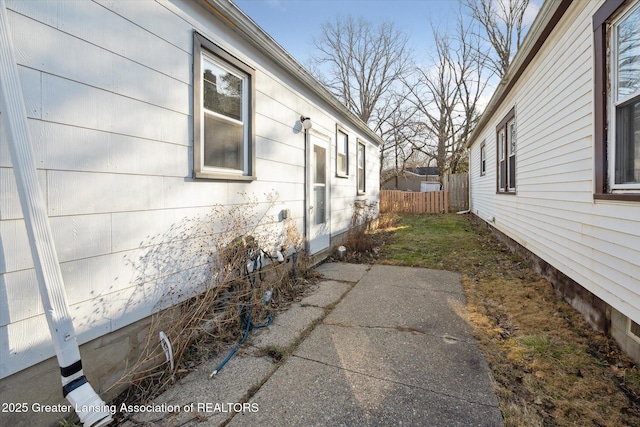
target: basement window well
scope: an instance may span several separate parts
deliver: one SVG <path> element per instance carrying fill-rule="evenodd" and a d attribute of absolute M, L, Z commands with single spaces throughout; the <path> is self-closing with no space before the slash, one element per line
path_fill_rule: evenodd
<path fill-rule="evenodd" d="M 640 325 L 634 321 L 630 319 L 628 319 L 628 321 L 627 334 L 638 343 L 640 344 Z"/>

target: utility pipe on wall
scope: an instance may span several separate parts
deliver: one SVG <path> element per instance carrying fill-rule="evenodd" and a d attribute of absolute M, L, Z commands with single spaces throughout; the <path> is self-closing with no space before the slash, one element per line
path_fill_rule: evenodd
<path fill-rule="evenodd" d="M 61 272 L 47 214 L 46 204 L 39 187 L 35 159 L 28 129 L 27 116 L 8 24 L 8 19 L 5 0 L 0 0 L 0 96 L 2 109 L 8 129 L 10 150 L 13 168 L 39 286 L 40 294 L 51 336 L 60 367 L 63 390 L 63 395 L 74 407 L 83 425 L 94 427 L 104 426 L 112 421 L 111 414 L 106 405 L 92 388 L 83 373 L 81 360 Z"/>

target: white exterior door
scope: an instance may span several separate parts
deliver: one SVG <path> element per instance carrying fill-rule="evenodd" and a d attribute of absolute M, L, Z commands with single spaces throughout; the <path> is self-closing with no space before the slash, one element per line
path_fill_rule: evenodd
<path fill-rule="evenodd" d="M 328 248 L 330 243 L 329 211 L 329 192 L 330 188 L 329 183 L 329 138 L 309 132 L 308 136 L 309 140 L 308 149 L 308 165 L 307 178 L 308 186 L 307 190 L 308 200 L 308 213 L 307 217 L 308 243 L 310 254 L 314 254 Z"/>

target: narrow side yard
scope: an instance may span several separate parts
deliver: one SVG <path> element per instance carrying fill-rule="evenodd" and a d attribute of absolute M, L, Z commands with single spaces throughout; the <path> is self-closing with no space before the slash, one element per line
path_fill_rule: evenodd
<path fill-rule="evenodd" d="M 476 337 L 492 371 L 502 413 L 507 426 L 640 426 L 640 374 L 633 361 L 622 354 L 613 341 L 592 329 L 574 309 L 557 296 L 550 284 L 529 268 L 496 239 L 470 215 L 447 214 L 443 215 L 402 215 L 388 228 L 378 231 L 376 240 L 382 245 L 377 262 L 388 264 L 449 270 L 461 273 Z"/>

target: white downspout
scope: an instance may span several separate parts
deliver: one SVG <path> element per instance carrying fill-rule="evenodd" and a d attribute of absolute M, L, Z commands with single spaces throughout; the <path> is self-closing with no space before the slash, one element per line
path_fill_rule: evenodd
<path fill-rule="evenodd" d="M 75 409 L 83 425 L 94 427 L 104 426 L 113 420 L 108 407 L 91 387 L 83 373 L 80 354 L 67 300 L 66 293 L 47 215 L 46 204 L 39 187 L 35 159 L 28 129 L 27 116 L 8 24 L 8 19 L 5 0 L 0 0 L 0 88 L 2 107 L 8 126 L 9 142 L 12 164 L 28 235 L 42 302 L 61 372 L 63 394 Z"/>

